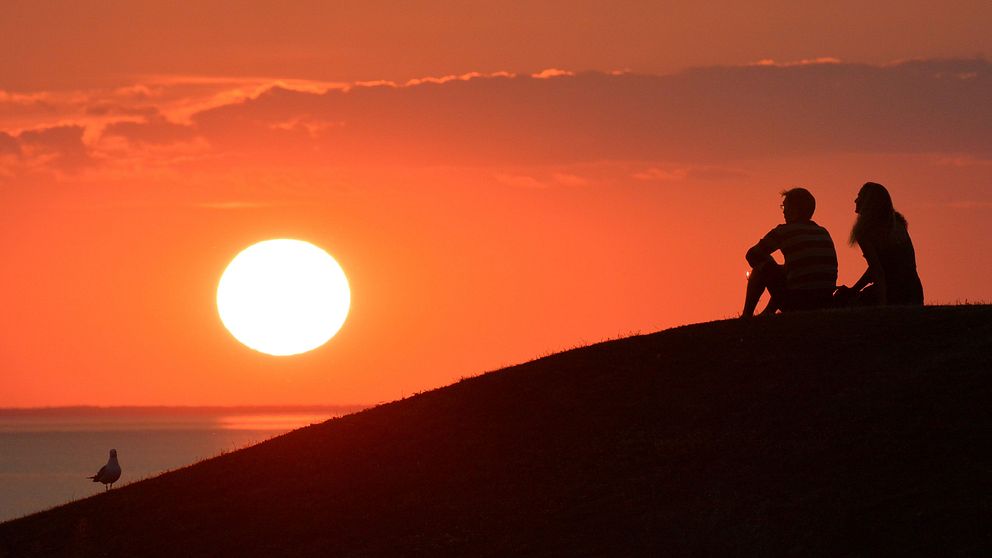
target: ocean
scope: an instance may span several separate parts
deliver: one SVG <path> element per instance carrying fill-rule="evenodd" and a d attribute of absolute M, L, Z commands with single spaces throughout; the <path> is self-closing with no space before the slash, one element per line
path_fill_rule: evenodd
<path fill-rule="evenodd" d="M 361 406 L 312 406 L 308 407 L 147 407 L 16 409 L 0 409 L 0 522 L 16 518 L 101 492 L 105 486 L 88 480 L 107 462 L 110 448 L 117 450 L 123 474 L 114 488 L 257 443 L 294 429 L 360 410 Z"/>

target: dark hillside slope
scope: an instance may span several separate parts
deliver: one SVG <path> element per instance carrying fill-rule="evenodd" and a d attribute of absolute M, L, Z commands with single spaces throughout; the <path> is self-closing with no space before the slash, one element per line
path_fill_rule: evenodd
<path fill-rule="evenodd" d="M 307 556 L 404 555 L 533 556 L 710 554 L 878 555 L 882 554 L 979 555 L 991 549 L 992 507 L 992 307 L 961 307 L 812 313 L 695 325 L 569 351 L 294 432 L 253 447 L 0 526 L 0 556 Z"/>

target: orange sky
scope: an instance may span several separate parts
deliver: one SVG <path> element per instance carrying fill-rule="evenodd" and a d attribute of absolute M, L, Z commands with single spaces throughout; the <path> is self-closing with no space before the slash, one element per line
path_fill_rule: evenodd
<path fill-rule="evenodd" d="M 982 247 L 992 235 L 992 66 L 985 59 L 992 10 L 983 2 L 958 3 L 939 12 L 921 2 L 800 8 L 780 1 L 718 8 L 690 4 L 547 2 L 538 7 L 480 2 L 446 12 L 441 2 L 417 2 L 400 11 L 390 2 L 292 3 L 210 1 L 186 14 L 163 2 L 13 3 L 0 25 L 0 154 L 0 257 L 5 261 L 0 279 L 0 407 L 36 405 L 366 403 L 389 400 L 551 352 L 612 337 L 736 315 L 742 302 L 746 249 L 781 219 L 778 191 L 804 184 L 818 197 L 817 221 L 832 231 L 840 258 L 840 282 L 852 283 L 865 268 L 859 252 L 846 244 L 857 187 L 868 179 L 884 183 L 909 220 L 928 303 L 992 300 L 992 259 Z M 302 238 L 322 246 L 337 258 L 352 282 L 352 310 L 344 329 L 313 353 L 287 358 L 268 357 L 241 346 L 222 328 L 214 304 L 216 283 L 231 257 L 254 241 L 278 237 Z"/>

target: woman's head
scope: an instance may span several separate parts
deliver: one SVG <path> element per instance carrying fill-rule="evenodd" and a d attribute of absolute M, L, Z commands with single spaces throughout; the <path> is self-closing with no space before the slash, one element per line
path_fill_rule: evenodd
<path fill-rule="evenodd" d="M 883 185 L 873 182 L 867 182 L 861 188 L 855 201 L 855 211 L 858 215 L 849 240 L 851 245 L 860 242 L 869 235 L 886 234 L 891 231 L 897 221 L 905 226 L 905 219 L 894 210 L 892 199 L 888 191 Z"/>
<path fill-rule="evenodd" d="M 878 183 L 872 182 L 867 182 L 861 188 L 855 201 L 855 212 L 863 217 L 874 220 L 877 219 L 888 219 L 894 211 L 892 200 L 890 194 L 884 186 Z"/>

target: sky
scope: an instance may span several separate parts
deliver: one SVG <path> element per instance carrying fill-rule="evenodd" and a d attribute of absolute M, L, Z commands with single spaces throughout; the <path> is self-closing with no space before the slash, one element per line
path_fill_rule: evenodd
<path fill-rule="evenodd" d="M 0 239 L 0 407 L 80 405 L 368 404 L 401 398 L 471 376 L 588 343 L 737 315 L 743 302 L 746 250 L 781 220 L 780 190 L 805 185 L 817 198 L 816 221 L 830 230 L 838 250 L 841 283 L 852 284 L 866 268 L 858 249 L 847 244 L 858 186 L 869 180 L 884 183 L 909 222 L 928 304 L 992 301 L 992 255 L 981 247 L 992 235 L 992 38 L 992 9 L 987 2 L 835 2 L 815 7 L 780 1 L 726 2 L 337 2 L 204 1 L 180 8 L 167 1 L 20 2 L 6 1 L 0 27 Z M 256 241 L 294 237 L 322 246 L 342 265 L 351 285 L 353 306 L 342 330 L 322 348 L 294 357 L 271 357 L 243 347 L 222 327 L 215 305 L 217 282 L 233 256 Z"/>

